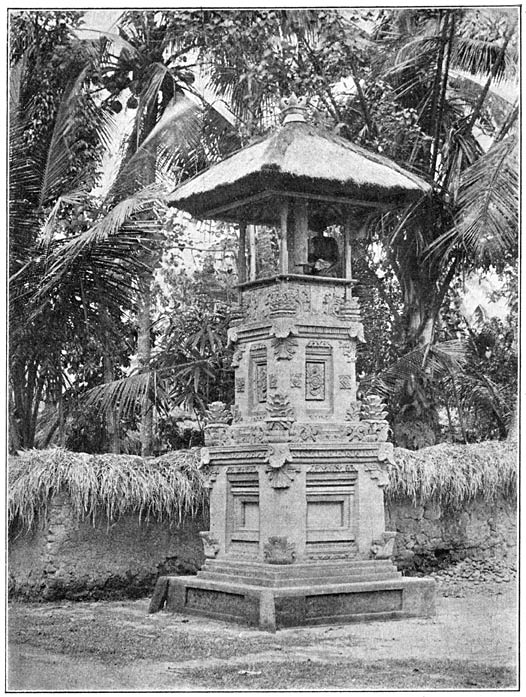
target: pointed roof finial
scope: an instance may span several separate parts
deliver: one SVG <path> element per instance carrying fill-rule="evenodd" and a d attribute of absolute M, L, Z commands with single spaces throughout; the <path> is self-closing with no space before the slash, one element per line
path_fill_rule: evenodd
<path fill-rule="evenodd" d="M 294 92 L 289 96 L 291 97 L 281 99 L 280 103 L 281 107 L 282 125 L 293 122 L 306 122 L 307 106 L 307 101 L 306 97 L 297 97 Z"/>

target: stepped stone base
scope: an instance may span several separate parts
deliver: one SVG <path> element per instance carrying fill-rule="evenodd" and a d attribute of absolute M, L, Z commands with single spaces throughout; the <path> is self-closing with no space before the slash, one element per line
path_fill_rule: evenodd
<path fill-rule="evenodd" d="M 199 615 L 256 626 L 272 632 L 280 628 L 309 625 L 346 623 L 360 621 L 435 615 L 435 582 L 430 579 L 403 578 L 390 561 L 303 563 L 281 566 L 257 562 L 208 560 L 197 576 L 169 576 L 159 578 L 150 611 L 155 611 L 164 605 L 168 611 Z"/>

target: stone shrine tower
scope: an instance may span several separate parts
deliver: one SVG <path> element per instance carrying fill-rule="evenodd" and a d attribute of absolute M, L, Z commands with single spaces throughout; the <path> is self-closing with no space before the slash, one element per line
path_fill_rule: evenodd
<path fill-rule="evenodd" d="M 383 489 L 393 452 L 382 402 L 374 395 L 358 401 L 355 365 L 357 345 L 365 339 L 358 301 L 352 294 L 351 249 L 357 210 L 394 208 L 426 194 L 431 187 L 393 163 L 332 134 L 314 128 L 307 122 L 305 102 L 292 97 L 284 104 L 282 128 L 243 149 L 180 186 L 170 198 L 170 203 L 199 217 L 239 223 L 239 305 L 228 336 L 234 347 L 235 404 L 229 411 L 222 402 L 209 405 L 202 464 L 210 486 L 210 530 L 202 533 L 206 562 L 197 576 L 162 577 L 155 591 L 157 608 L 165 601 L 167 609 L 253 624 L 268 630 L 291 626 L 410 616 L 425 616 L 434 613 L 434 581 L 401 577 L 391 560 L 395 534 L 385 530 Z M 279 271 L 271 277 L 257 278 L 253 225 L 277 226 L 280 237 Z M 326 229 L 341 230 L 340 243 L 323 235 Z M 250 251 L 248 279 L 246 255 L 247 237 Z"/>

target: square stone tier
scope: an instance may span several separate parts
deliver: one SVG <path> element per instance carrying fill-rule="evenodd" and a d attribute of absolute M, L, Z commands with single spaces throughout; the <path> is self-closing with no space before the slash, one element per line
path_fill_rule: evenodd
<path fill-rule="evenodd" d="M 267 631 L 304 625 L 337 624 L 361 621 L 433 616 L 435 612 L 435 588 L 432 579 L 402 578 L 388 560 L 361 562 L 325 562 L 298 564 L 283 567 L 239 561 L 216 563 L 207 561 L 201 572 L 196 576 L 177 577 L 173 576 L 162 577 L 158 580 L 151 607 L 152 612 L 163 606 L 171 612 L 197 615 L 254 626 Z"/>

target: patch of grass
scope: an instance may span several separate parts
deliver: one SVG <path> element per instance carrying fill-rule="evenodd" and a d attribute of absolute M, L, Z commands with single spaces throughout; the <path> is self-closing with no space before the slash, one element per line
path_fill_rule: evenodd
<path fill-rule="evenodd" d="M 9 521 L 27 530 L 34 528 L 38 520 L 44 521 L 52 497 L 61 493 L 67 495 L 74 513 L 79 519 L 90 518 L 95 522 L 96 516 L 102 513 L 109 523 L 124 513 L 136 512 L 140 519 L 180 521 L 185 514 L 193 514 L 205 503 L 206 495 L 203 475 L 199 469 L 199 448 L 173 452 L 158 458 L 142 458 L 138 456 L 106 454 L 98 455 L 75 453 L 61 449 L 25 451 L 9 459 Z"/>
<path fill-rule="evenodd" d="M 44 649 L 52 653 L 63 653 L 70 656 L 91 657 L 112 664 L 125 664 L 135 660 L 178 661 L 210 658 L 227 659 L 247 653 L 264 651 L 274 648 L 292 645 L 301 646 L 308 645 L 312 640 L 306 635 L 286 639 L 277 635 L 250 634 L 250 629 L 238 626 L 234 631 L 205 632 L 187 629 L 188 624 L 169 614 L 161 613 L 154 618 L 146 614 L 146 604 L 140 602 L 136 604 L 128 602 L 123 605 L 121 611 L 117 613 L 115 604 L 97 603 L 82 606 L 57 603 L 43 605 L 23 603 L 9 603 L 9 642 Z M 133 612 L 134 608 L 141 609 L 139 616 Z"/>
<path fill-rule="evenodd" d="M 474 444 L 458 444 L 444 443 L 414 451 L 398 448 L 394 450 L 396 464 L 391 467 L 386 492 L 389 499 L 408 497 L 416 504 L 436 500 L 443 504 L 456 506 L 480 496 L 487 500 L 492 500 L 500 496 L 512 497 L 516 494 L 517 480 L 517 449 L 514 443 L 506 441 L 488 441 Z"/>
<path fill-rule="evenodd" d="M 469 689 L 509 688 L 515 685 L 514 671 L 505 667 L 495 667 L 463 660 L 433 661 L 411 660 L 386 660 L 366 662 L 349 660 L 333 663 L 291 658 L 288 662 L 250 663 L 185 671 L 185 683 L 201 689 L 240 690 L 246 691 L 296 689 L 313 690 L 400 689 L 450 689 L 454 690 Z"/>

